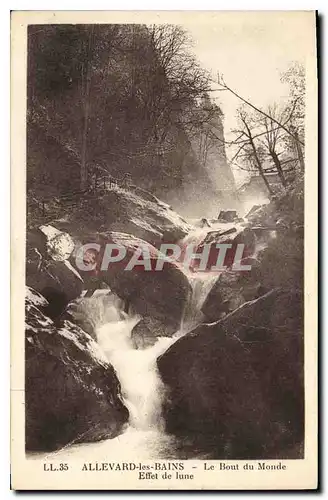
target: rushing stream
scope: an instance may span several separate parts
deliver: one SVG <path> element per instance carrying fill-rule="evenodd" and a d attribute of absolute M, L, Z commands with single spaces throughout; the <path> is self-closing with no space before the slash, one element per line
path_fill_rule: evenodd
<path fill-rule="evenodd" d="M 135 349 L 131 341 L 131 331 L 140 318 L 136 316 L 126 316 L 123 320 L 114 302 L 111 307 L 105 309 L 95 296 L 85 300 L 85 314 L 98 326 L 96 330 L 98 341 L 110 363 L 114 366 L 121 384 L 122 396 L 130 414 L 129 423 L 125 432 L 116 438 L 100 442 L 72 445 L 50 454 L 55 455 L 58 459 L 62 456 L 80 458 L 84 457 L 89 461 L 95 460 L 122 459 L 144 459 L 177 458 L 176 443 L 174 438 L 165 434 L 162 416 L 162 403 L 165 396 L 165 388 L 157 369 L 157 359 L 172 343 L 202 322 L 203 318 L 201 307 L 207 295 L 218 276 L 201 272 L 199 273 L 190 273 L 188 277 L 193 291 L 189 301 L 186 306 L 180 329 L 172 338 L 160 337 L 154 345 L 143 350 Z M 204 230 L 198 230 L 187 242 L 200 240 L 206 234 Z"/>

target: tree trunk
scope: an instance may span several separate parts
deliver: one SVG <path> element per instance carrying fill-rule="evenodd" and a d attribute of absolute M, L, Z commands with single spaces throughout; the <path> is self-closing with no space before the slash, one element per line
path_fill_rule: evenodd
<path fill-rule="evenodd" d="M 269 153 L 273 160 L 277 170 L 278 174 L 279 177 L 283 186 L 286 187 L 287 183 L 282 169 L 280 161 L 275 151 L 269 151 Z"/>
<path fill-rule="evenodd" d="M 295 130 L 294 134 L 296 139 L 294 142 L 298 157 L 301 170 L 304 172 L 305 168 L 303 152 L 302 149 L 301 144 L 298 138 L 298 134 L 296 130 Z"/>
<path fill-rule="evenodd" d="M 268 181 L 266 177 L 260 160 L 258 156 L 256 148 L 251 135 L 249 137 L 252 148 L 254 155 L 256 163 L 256 165 L 260 175 L 262 178 L 265 184 L 270 195 L 272 195 L 274 194 Z"/>
<path fill-rule="evenodd" d="M 90 102 L 90 83 L 91 79 L 90 64 L 92 49 L 94 27 L 95 26 L 91 25 L 89 36 L 87 56 L 86 63 L 86 77 L 84 100 L 84 121 L 82 137 L 81 165 L 80 187 L 82 192 L 86 189 L 87 173 L 86 163 L 87 155 L 87 149 L 88 127 L 89 120 Z"/>
<path fill-rule="evenodd" d="M 256 163 L 256 166 L 259 172 L 260 176 L 261 176 L 270 195 L 274 194 L 268 181 L 266 177 L 260 160 L 254 142 L 251 131 L 245 119 L 242 119 L 243 122 L 246 128 L 248 134 L 248 138 L 250 142 Z"/>

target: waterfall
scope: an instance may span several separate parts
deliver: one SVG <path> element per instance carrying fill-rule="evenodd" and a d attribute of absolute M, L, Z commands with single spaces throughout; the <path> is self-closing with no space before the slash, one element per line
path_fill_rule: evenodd
<path fill-rule="evenodd" d="M 136 350 L 131 341 L 131 333 L 133 328 L 139 320 L 138 316 L 131 317 L 118 321 L 115 313 L 112 320 L 96 329 L 98 342 L 104 351 L 109 361 L 114 367 L 120 381 L 123 400 L 130 413 L 129 424 L 131 428 L 137 431 L 150 431 L 164 433 L 164 423 L 162 417 L 162 406 L 165 396 L 165 387 L 157 370 L 157 358 L 162 354 L 180 337 L 190 331 L 203 321 L 203 315 L 200 309 L 210 289 L 218 277 L 205 273 L 199 273 L 190 276 L 192 291 L 191 297 L 186 305 L 180 328 L 172 338 L 162 337 L 157 339 L 154 345 L 143 350 Z"/>
<path fill-rule="evenodd" d="M 115 323 L 108 323 L 100 327 L 97 331 L 97 338 L 107 357 L 115 369 L 121 384 L 122 396 L 130 414 L 129 422 L 132 428 L 139 430 L 152 430 L 161 431 L 164 427 L 161 415 L 162 400 L 166 391 L 158 373 L 156 359 L 173 343 L 174 339 L 168 338 L 160 338 L 153 346 L 143 350 L 136 350 L 131 343 L 130 337 L 133 326 L 138 322 L 138 317 Z"/>
<path fill-rule="evenodd" d="M 120 380 L 122 396 L 130 415 L 129 420 L 128 434 L 138 440 L 142 439 L 144 448 L 149 439 L 144 439 L 147 432 L 153 441 L 155 434 L 158 447 L 162 447 L 164 434 L 164 423 L 162 417 L 162 405 L 166 396 L 164 385 L 157 370 L 157 358 L 169 348 L 176 340 L 190 331 L 205 320 L 201 308 L 207 295 L 218 277 L 218 273 L 194 272 L 184 269 L 192 288 L 192 292 L 186 305 L 179 330 L 170 338 L 162 337 L 157 339 L 156 343 L 152 346 L 142 350 L 137 350 L 131 340 L 131 331 L 141 318 L 134 314 L 127 315 L 119 311 L 120 303 L 112 297 L 110 304 L 104 307 L 104 302 L 99 302 L 99 297 L 86 298 L 84 307 L 89 321 L 96 326 L 96 334 L 98 342 L 105 353 L 108 360 L 114 367 Z M 209 228 L 194 231 L 188 235 L 181 241 L 181 245 L 190 244 L 198 245 L 206 235 Z"/>
<path fill-rule="evenodd" d="M 80 444 L 55 452 L 58 457 L 62 454 L 80 456 L 84 453 L 91 461 L 93 455 L 96 460 L 113 458 L 126 460 L 141 459 L 177 458 L 178 454 L 175 438 L 165 434 L 164 423 L 162 416 L 162 405 L 166 396 L 166 390 L 157 368 L 157 358 L 163 353 L 179 338 L 187 333 L 201 323 L 204 319 L 201 309 L 203 302 L 218 276 L 211 273 L 201 272 L 197 273 L 186 271 L 192 288 L 192 293 L 186 305 L 180 328 L 171 338 L 162 337 L 157 339 L 154 345 L 143 350 L 136 349 L 131 339 L 131 331 L 141 318 L 137 314 L 124 314 L 120 301 L 114 294 L 108 295 L 108 291 L 96 294 L 92 297 L 80 299 L 75 310 L 80 320 L 84 318 L 88 324 L 93 326 L 98 341 L 108 360 L 114 367 L 121 385 L 121 391 L 124 402 L 129 411 L 129 423 L 124 433 L 116 438 L 101 442 Z M 197 240 L 204 237 L 204 229 L 191 236 Z"/>
<path fill-rule="evenodd" d="M 191 271 L 189 268 L 184 268 L 184 271 L 187 275 L 192 288 L 192 294 L 185 308 L 180 329 L 180 336 L 184 335 L 196 327 L 204 321 L 204 316 L 201 311 L 202 306 L 208 294 L 219 276 L 219 273 L 214 273 L 202 271 L 198 272 Z M 208 233 L 214 229 L 206 227 L 207 228 L 197 228 L 189 233 L 180 243 L 182 248 L 192 244 L 196 249 L 205 238 Z"/>
<path fill-rule="evenodd" d="M 129 424 L 131 429 L 138 431 L 145 431 L 164 432 L 164 423 L 162 419 L 162 404 L 165 397 L 165 388 L 157 369 L 157 358 L 167 350 L 169 346 L 186 333 L 194 328 L 204 320 L 201 308 L 207 295 L 217 278 L 217 274 L 202 272 L 196 273 L 185 270 L 192 288 L 192 293 L 185 308 L 180 328 L 172 338 L 160 337 L 154 345 L 143 350 L 136 349 L 131 341 L 131 331 L 140 319 L 137 315 L 127 316 L 120 319 L 114 307 L 106 309 L 105 323 L 99 319 L 99 311 L 87 307 L 88 315 L 94 315 L 99 323 L 96 332 L 98 342 L 104 351 L 110 363 L 114 366 L 121 384 L 122 396 L 130 414 Z M 209 229 L 199 229 L 191 233 L 182 241 L 182 245 L 193 243 L 197 246 L 206 235 Z"/>
<path fill-rule="evenodd" d="M 143 350 L 136 350 L 131 341 L 131 333 L 133 328 L 139 320 L 138 316 L 126 317 L 120 320 L 117 319 L 117 313 L 113 313 L 112 321 L 106 313 L 106 323 L 99 326 L 96 331 L 98 341 L 109 361 L 114 367 L 121 384 L 121 390 L 124 403 L 130 412 L 129 425 L 124 434 L 109 442 L 111 456 L 133 459 L 133 457 L 140 459 L 177 458 L 175 438 L 165 434 L 164 423 L 162 416 L 162 405 L 166 396 L 166 391 L 157 369 L 157 358 L 163 353 L 179 338 L 203 321 L 203 316 L 200 309 L 209 291 L 217 277 L 206 273 L 193 274 L 189 277 L 192 288 L 192 294 L 186 306 L 180 329 L 172 338 L 160 337 L 154 345 Z M 92 448 L 97 448 L 97 460 L 102 449 L 107 450 L 107 459 L 109 451 L 105 445 L 93 444 Z M 87 311 L 90 315 L 90 307 Z"/>
<path fill-rule="evenodd" d="M 198 273 L 189 273 L 188 276 L 192 289 L 192 293 L 190 298 L 186 305 L 181 323 L 180 332 L 180 336 L 184 335 L 195 328 L 206 319 L 204 317 L 201 308 L 209 292 L 218 278 L 218 274 L 200 272 Z"/>

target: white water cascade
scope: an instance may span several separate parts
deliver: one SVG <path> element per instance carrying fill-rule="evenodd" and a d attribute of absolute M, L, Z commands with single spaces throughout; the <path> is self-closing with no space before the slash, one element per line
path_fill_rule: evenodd
<path fill-rule="evenodd" d="M 187 304 L 183 316 L 179 336 L 183 335 L 195 328 L 204 321 L 204 317 L 201 311 L 201 308 L 208 294 L 213 286 L 219 275 L 217 272 L 194 272 L 184 267 L 184 271 L 187 275 L 192 288 L 192 294 L 188 303 Z M 193 245 L 196 249 L 212 229 L 207 228 L 198 228 L 188 234 L 180 243 L 182 247 L 186 247 L 188 245 Z"/>
<path fill-rule="evenodd" d="M 154 345 L 143 350 L 136 350 L 131 340 L 131 331 L 139 320 L 138 316 L 128 316 L 119 310 L 118 302 L 113 299 L 113 303 L 104 307 L 104 301 L 98 296 L 83 299 L 83 306 L 82 311 L 96 328 L 97 339 L 108 360 L 114 367 L 121 384 L 121 390 L 124 403 L 130 412 L 129 423 L 125 431 L 117 437 L 103 442 L 80 444 L 67 447 L 54 453 L 56 458 L 61 456 L 88 457 L 88 461 L 113 459 L 118 460 L 177 458 L 174 438 L 165 434 L 162 416 L 162 406 L 165 396 L 165 388 L 157 369 L 157 358 L 163 353 L 179 338 L 194 328 L 204 320 L 201 310 L 203 302 L 218 276 L 210 273 L 187 273 L 192 287 L 192 294 L 186 306 L 180 328 L 172 338 L 159 337 Z M 204 235 L 204 229 L 193 236 L 197 239 Z"/>
<path fill-rule="evenodd" d="M 163 423 L 161 417 L 161 410 L 162 398 L 164 394 L 164 386 L 157 371 L 156 363 L 157 357 L 163 353 L 174 341 L 170 338 L 160 338 L 153 346 L 143 350 L 138 350 L 133 347 L 130 338 L 132 328 L 137 321 L 134 319 L 128 319 L 121 325 L 115 325 L 107 324 L 99 328 L 98 333 L 98 340 L 108 359 L 114 366 L 121 384 L 123 399 L 130 413 L 130 424 L 132 428 L 143 431 L 151 429 L 159 431 L 163 429 Z"/>
<path fill-rule="evenodd" d="M 130 413 L 129 425 L 125 433 L 108 442 L 110 456 L 130 458 L 135 455 L 135 458 L 151 459 L 162 458 L 176 458 L 174 438 L 165 434 L 162 413 L 162 404 L 166 395 L 165 387 L 157 370 L 157 358 L 169 348 L 176 340 L 201 323 L 203 317 L 200 308 L 217 276 L 211 276 L 200 273 L 190 277 L 193 292 L 186 307 L 181 327 L 172 338 L 159 337 L 154 345 L 143 350 L 136 350 L 131 341 L 131 332 L 139 317 L 128 317 L 122 321 L 117 321 L 115 316 L 113 322 L 109 321 L 97 329 L 97 338 L 108 359 L 114 367 L 120 381 L 123 400 Z M 92 447 L 97 447 L 97 455 L 103 444 L 97 445 L 93 444 Z"/>

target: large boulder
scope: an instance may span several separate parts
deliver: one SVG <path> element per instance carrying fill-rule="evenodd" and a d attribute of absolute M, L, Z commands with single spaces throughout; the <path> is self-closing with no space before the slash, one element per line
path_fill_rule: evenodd
<path fill-rule="evenodd" d="M 291 230 L 297 230 L 303 228 L 304 224 L 304 178 L 300 174 L 295 182 L 291 183 L 288 188 L 274 195 L 268 204 L 257 206 L 248 213 L 246 217 L 247 220 L 252 226 L 259 225 L 264 227 L 280 225 Z"/>
<path fill-rule="evenodd" d="M 40 255 L 45 259 L 51 259 L 57 261 L 63 261 L 69 259 L 69 258 L 73 251 L 75 246 L 73 239 L 67 232 L 61 231 L 51 225 L 47 224 L 48 225 L 42 225 L 27 232 L 27 250 L 37 249 Z"/>
<path fill-rule="evenodd" d="M 212 322 L 220 319 L 226 314 L 237 308 L 245 302 L 259 297 L 265 290 L 261 283 L 260 264 L 258 260 L 254 258 L 246 258 L 241 261 L 242 266 L 250 266 L 251 270 L 243 270 L 239 271 L 227 270 L 221 273 L 208 294 L 203 304 L 201 309 L 207 320 Z"/>
<path fill-rule="evenodd" d="M 231 224 L 227 223 L 223 227 L 220 223 L 220 227 L 212 231 L 209 231 L 200 243 L 196 247 L 195 252 L 200 253 L 203 251 L 205 245 L 210 245 L 209 256 L 207 262 L 206 270 L 211 270 L 212 267 L 216 265 L 220 249 L 217 245 L 231 244 L 231 248 L 227 249 L 223 265 L 229 268 L 234 264 L 236 257 L 237 246 L 243 243 L 244 247 L 243 252 L 241 257 L 244 258 L 252 256 L 255 250 L 256 240 L 255 234 L 252 229 L 241 224 Z M 190 266 L 197 271 L 199 264 L 199 259 L 195 259 Z"/>
<path fill-rule="evenodd" d="M 69 259 L 69 258 L 73 251 L 75 246 L 74 242 L 72 238 L 68 233 L 61 231 L 50 225 L 44 225 L 39 227 L 39 231 L 46 236 L 46 248 L 48 256 L 52 259 L 56 261 L 63 261 Z"/>
<path fill-rule="evenodd" d="M 83 330 L 69 321 L 64 321 L 60 328 L 56 328 L 52 320 L 43 313 L 48 305 L 46 299 L 28 287 L 26 295 L 26 342 L 25 355 L 26 361 L 25 384 L 26 419 L 26 449 L 31 450 L 54 450 L 71 443 L 91 442 L 114 437 L 121 433 L 129 416 L 127 408 L 123 405 L 120 392 L 120 384 L 113 367 L 107 361 L 98 344 Z"/>
<path fill-rule="evenodd" d="M 124 231 L 126 233 L 131 234 L 148 242 L 154 246 L 158 248 L 163 240 L 163 233 L 158 229 L 147 222 L 146 221 L 136 217 L 132 217 L 123 223 L 120 221 L 115 222 L 110 225 L 110 230 L 118 232 Z"/>
<path fill-rule="evenodd" d="M 249 212 L 245 215 L 245 219 L 250 223 L 254 225 L 263 225 L 274 226 L 276 222 L 277 218 L 277 211 L 274 202 L 260 205 L 254 205 Z"/>
<path fill-rule="evenodd" d="M 245 302 L 251 300 L 272 289 L 278 287 L 288 290 L 293 289 L 301 290 L 303 286 L 303 273 L 304 263 L 303 252 L 304 246 L 303 229 L 300 225 L 284 224 L 278 219 L 275 232 L 263 229 L 262 233 L 255 228 L 257 235 L 254 256 L 243 259 L 240 263 L 252 266 L 250 270 L 240 271 L 235 271 L 231 269 L 222 272 L 207 297 L 203 305 L 202 310 L 208 321 L 215 321 Z"/>
<path fill-rule="evenodd" d="M 41 293 L 49 301 L 47 313 L 53 318 L 61 314 L 67 304 L 79 296 L 83 290 L 83 280 L 80 274 L 68 260 L 74 250 L 75 244 L 73 240 L 69 234 L 61 231 L 50 225 L 44 225 L 29 231 L 27 235 L 26 260 L 26 284 Z"/>
<path fill-rule="evenodd" d="M 107 188 L 100 192 L 86 193 L 81 201 L 68 211 L 66 215 L 54 223 L 56 228 L 66 231 L 73 236 L 80 238 L 87 232 L 94 232 L 113 231 L 129 233 L 148 242 L 157 247 L 164 241 L 171 243 L 179 241 L 191 230 L 191 226 L 167 205 L 145 190 L 136 189 Z"/>
<path fill-rule="evenodd" d="M 246 303 L 217 323 L 200 325 L 197 329 L 178 340 L 158 359 L 158 367 L 162 378 L 168 389 L 168 396 L 164 409 L 167 431 L 182 436 L 194 437 L 198 447 L 206 449 L 213 459 L 303 458 L 304 423 L 302 295 L 296 291 L 285 291 L 276 289 L 253 301 Z"/>
<path fill-rule="evenodd" d="M 79 326 L 96 340 L 97 340 L 97 329 L 105 324 L 115 321 L 122 321 L 126 316 L 124 312 L 124 301 L 108 290 L 97 290 L 97 293 L 90 297 L 85 297 L 79 298 L 69 303 L 62 317 L 64 319 L 68 319 Z"/>
<path fill-rule="evenodd" d="M 28 257 L 26 267 L 26 284 L 42 294 L 48 301 L 48 305 L 47 314 L 52 318 L 58 317 L 64 310 L 68 303 L 81 295 L 84 285 L 82 277 L 69 261 L 57 261 L 41 259 L 37 261 L 38 256 L 35 253 L 36 257 L 35 261 Z M 32 252 L 28 255 L 31 256 Z"/>
<path fill-rule="evenodd" d="M 94 280 L 95 276 L 109 285 L 111 290 L 122 299 L 132 306 L 135 312 L 142 316 L 153 318 L 163 323 L 174 332 L 179 328 L 184 309 L 191 293 L 191 286 L 180 265 L 171 261 L 166 261 L 162 270 L 155 270 L 156 264 L 163 256 L 156 248 L 144 241 L 129 234 L 114 232 L 109 232 L 86 237 L 85 241 L 99 243 L 103 251 L 107 243 L 114 244 L 119 248 L 126 250 L 125 257 L 118 262 L 109 264 L 108 269 L 100 270 L 103 256 L 101 251 L 97 256 L 98 260 L 97 269 L 92 272 L 88 271 L 81 273 L 87 284 L 89 279 Z M 149 271 L 142 265 L 136 265 L 130 271 L 125 268 L 135 254 L 141 247 L 147 249 L 149 266 Z"/>
<path fill-rule="evenodd" d="M 235 210 L 221 210 L 218 217 L 218 220 L 222 222 L 226 222 L 230 223 L 236 221 L 238 218 L 237 211 Z"/>
<path fill-rule="evenodd" d="M 144 349 L 154 345 L 157 341 L 159 337 L 171 337 L 176 331 L 176 327 L 164 324 L 164 323 L 153 318 L 145 317 L 140 320 L 133 328 L 131 333 L 131 337 L 133 345 L 135 349 Z"/>
<path fill-rule="evenodd" d="M 297 229 L 292 229 L 288 228 L 283 230 L 277 231 L 275 238 L 270 240 L 267 246 L 257 254 L 257 258 L 259 262 L 259 280 L 262 286 L 268 290 L 274 287 L 282 287 L 288 289 L 296 288 L 302 290 L 303 286 L 304 260 L 304 247 L 303 228 Z"/>

